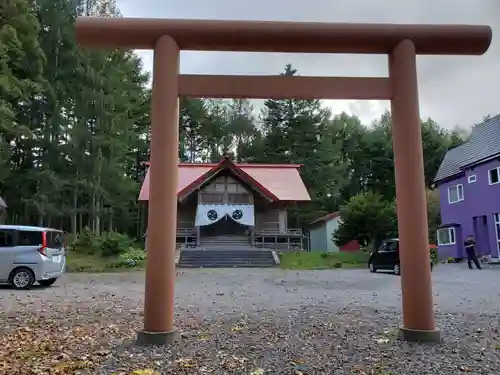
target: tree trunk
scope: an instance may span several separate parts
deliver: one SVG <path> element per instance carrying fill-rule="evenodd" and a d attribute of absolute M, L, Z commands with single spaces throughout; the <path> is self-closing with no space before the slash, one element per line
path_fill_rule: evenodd
<path fill-rule="evenodd" d="M 73 210 L 71 218 L 71 230 L 74 235 L 76 235 L 77 231 L 77 221 L 78 201 L 78 188 L 75 184 L 75 187 L 73 191 Z M 78 177 L 78 172 L 77 175 Z"/>
<path fill-rule="evenodd" d="M 100 236 L 101 226 L 100 214 L 101 206 L 101 199 L 98 199 L 96 202 L 96 207 L 95 226 L 95 232 L 94 232 L 96 236 Z"/>
<path fill-rule="evenodd" d="M 89 218 L 89 227 L 94 235 L 95 235 L 96 231 L 95 221 L 96 213 L 96 192 L 94 187 L 94 190 L 92 194 L 91 208 Z"/>
<path fill-rule="evenodd" d="M 111 232 L 113 231 L 113 211 L 114 210 L 110 209 L 109 219 L 108 226 L 108 231 Z"/>

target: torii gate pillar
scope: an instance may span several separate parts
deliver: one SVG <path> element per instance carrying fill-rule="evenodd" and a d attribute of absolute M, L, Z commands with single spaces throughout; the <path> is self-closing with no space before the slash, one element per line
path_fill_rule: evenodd
<path fill-rule="evenodd" d="M 401 277 L 403 306 L 403 325 L 401 329 L 402 337 L 410 341 L 440 341 L 440 332 L 436 330 L 433 312 L 433 305 L 428 234 L 428 226 L 423 157 L 421 126 L 420 122 L 415 45 L 407 39 L 400 42 L 389 56 L 389 73 L 393 90 L 391 104 L 393 143 L 399 241 L 401 249 L 411 249 L 411 251 L 400 251 L 401 272 L 407 274 Z"/>
<path fill-rule="evenodd" d="M 176 271 L 175 264 L 177 214 L 178 147 L 179 141 L 179 93 L 178 82 L 180 53 L 178 45 L 172 37 L 165 35 L 159 38 L 155 44 L 154 50 L 151 114 L 150 201 L 148 216 L 148 235 L 144 313 L 144 329 L 138 332 L 138 344 L 170 344 L 175 339 L 174 320 L 174 295 Z"/>

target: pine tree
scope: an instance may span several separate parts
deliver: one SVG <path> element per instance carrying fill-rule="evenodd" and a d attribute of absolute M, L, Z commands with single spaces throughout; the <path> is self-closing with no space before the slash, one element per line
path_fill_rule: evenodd
<path fill-rule="evenodd" d="M 0 3 L 0 193 L 12 208 L 24 206 L 23 215 L 27 220 L 30 209 L 36 208 L 34 202 L 30 198 L 39 180 L 40 156 L 41 150 L 36 145 L 39 134 L 36 129 L 42 119 L 41 114 L 37 110 L 39 97 L 43 94 L 45 83 L 42 75 L 45 62 L 45 57 L 37 38 L 40 27 L 31 1 L 25 0 L 11 0 Z M 9 210 L 15 217 L 22 213 Z M 19 186 L 15 190 L 12 186 Z"/>
<path fill-rule="evenodd" d="M 338 200 L 342 186 L 344 168 L 342 164 L 341 145 L 336 136 L 328 126 L 328 120 L 331 116 L 329 110 L 325 109 L 319 100 L 304 100 L 288 99 L 286 100 L 270 100 L 266 101 L 263 121 L 265 134 L 264 149 L 264 161 L 272 163 L 295 163 L 302 164 L 301 173 L 302 178 L 313 200 L 311 204 L 298 206 L 291 210 L 292 215 L 298 224 L 305 224 L 329 210 L 335 209 L 339 204 Z M 286 65 L 283 75 L 295 75 L 297 71 L 290 65 Z"/>
<path fill-rule="evenodd" d="M 238 99 L 233 101 L 229 104 L 228 113 L 228 132 L 232 138 L 232 149 L 235 150 L 237 161 L 250 161 L 252 152 L 259 153 L 259 142 L 261 139 L 259 130 L 256 125 L 256 121 L 253 107 L 247 99 Z"/>
<path fill-rule="evenodd" d="M 206 104 L 203 99 L 191 98 L 183 97 L 180 101 L 180 118 L 179 120 L 180 132 L 179 136 L 181 145 L 182 145 L 180 157 L 183 161 L 192 162 L 201 161 L 202 152 L 206 145 L 206 142 L 203 136 L 203 126 L 207 119 L 207 113 Z"/>

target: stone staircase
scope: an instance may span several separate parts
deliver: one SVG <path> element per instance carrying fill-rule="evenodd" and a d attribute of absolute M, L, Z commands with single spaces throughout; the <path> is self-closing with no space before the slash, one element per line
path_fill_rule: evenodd
<path fill-rule="evenodd" d="M 186 250 L 182 250 L 180 254 L 178 266 L 186 268 L 218 268 L 241 267 L 256 267 L 260 268 L 267 267 L 272 267 L 276 264 L 272 250 L 264 249 L 255 249 L 246 244 L 246 247 L 240 247 L 236 249 L 226 248 L 203 249 L 198 248 Z"/>
<path fill-rule="evenodd" d="M 232 235 L 220 234 L 215 236 L 202 236 L 198 247 L 191 249 L 185 249 L 180 251 L 178 266 L 188 268 L 211 268 L 234 267 L 272 267 L 276 265 L 272 249 L 257 249 L 251 246 L 248 236 L 242 235 Z"/>
<path fill-rule="evenodd" d="M 219 249 L 230 250 L 233 248 L 240 248 L 251 249 L 249 239 L 247 236 L 242 235 L 238 236 L 232 235 L 219 235 L 215 236 L 200 237 L 200 249 L 209 249 L 214 250 Z"/>

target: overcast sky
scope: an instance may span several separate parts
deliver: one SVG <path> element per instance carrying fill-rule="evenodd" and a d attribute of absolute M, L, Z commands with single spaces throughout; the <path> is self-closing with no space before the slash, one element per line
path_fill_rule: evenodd
<path fill-rule="evenodd" d="M 480 121 L 484 115 L 500 113 L 500 0 L 298 0 L 253 0 L 249 1 L 221 0 L 117 0 L 118 6 L 125 17 L 265 20 L 325 22 L 366 22 L 487 24 L 493 27 L 493 42 L 486 55 L 466 57 L 451 56 L 418 57 L 418 65 L 421 117 L 431 117 L 448 129 L 455 126 L 468 127 Z M 195 74 L 276 74 L 281 72 L 287 63 L 292 63 L 300 75 L 321 76 L 387 76 L 387 56 L 343 55 L 268 54 L 193 52 L 183 52 L 181 56 L 181 72 Z M 345 111 L 359 116 L 365 123 L 369 123 L 389 107 L 389 103 L 382 101 L 328 101 L 334 112 Z M 145 69 L 150 71 L 152 67 L 152 51 L 138 51 L 143 58 Z"/>

